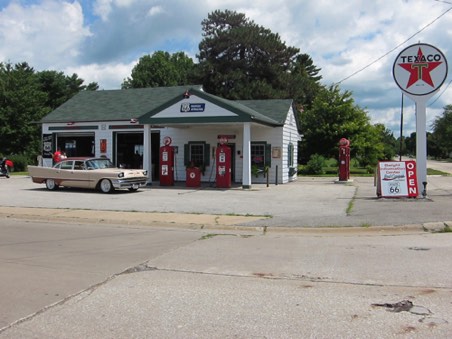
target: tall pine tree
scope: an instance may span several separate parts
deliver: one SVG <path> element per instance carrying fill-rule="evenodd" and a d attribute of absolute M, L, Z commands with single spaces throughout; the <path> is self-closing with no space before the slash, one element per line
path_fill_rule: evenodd
<path fill-rule="evenodd" d="M 202 21 L 203 39 L 199 45 L 199 52 L 198 56 L 202 83 L 207 92 L 229 99 L 252 99 L 293 98 L 301 105 L 309 105 L 318 89 L 319 71 L 313 64 L 309 56 L 299 53 L 299 48 L 289 47 L 281 40 L 280 36 L 246 18 L 244 14 L 228 10 L 222 11 L 218 10 L 209 14 L 207 19 Z"/>

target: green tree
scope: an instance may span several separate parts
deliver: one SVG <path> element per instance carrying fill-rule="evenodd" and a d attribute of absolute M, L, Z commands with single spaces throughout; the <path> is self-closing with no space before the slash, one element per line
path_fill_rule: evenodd
<path fill-rule="evenodd" d="M 398 144 L 396 139 L 393 134 L 390 130 L 386 128 L 384 124 L 375 124 L 373 128 L 376 128 L 379 140 L 383 147 L 383 153 L 378 160 L 393 160 L 398 152 Z"/>
<path fill-rule="evenodd" d="M 40 126 L 36 122 L 44 116 L 48 111 L 45 104 L 46 99 L 46 95 L 40 88 L 33 68 L 25 62 L 13 65 L 9 63 L 0 65 L 0 134 L 2 139 L 1 148 L 1 152 L 6 155 L 17 154 L 22 154 L 31 152 L 36 153 L 38 149 L 40 137 Z"/>
<path fill-rule="evenodd" d="M 320 81 L 321 80 L 320 69 L 315 66 L 310 56 L 306 54 L 299 54 L 296 58 L 288 78 L 288 97 L 294 99 L 300 111 L 305 109 L 309 109 L 315 97 L 321 88 Z"/>
<path fill-rule="evenodd" d="M 401 138 L 400 135 L 397 139 L 396 144 L 396 152 L 400 157 L 400 155 L 404 156 L 407 155 L 406 142 L 406 137 L 402 136 Z M 402 141 L 401 139 L 402 137 Z"/>
<path fill-rule="evenodd" d="M 192 58 L 188 57 L 184 52 L 177 52 L 172 54 L 170 58 L 171 63 L 175 66 L 178 74 L 178 78 L 177 85 L 185 85 L 194 84 L 195 81 L 197 85 L 198 83 L 197 76 L 198 69 Z"/>
<path fill-rule="evenodd" d="M 25 62 L 13 65 L 9 63 L 0 63 L 0 133 L 1 137 L 0 152 L 7 156 L 15 154 L 20 154 L 32 159 L 40 153 L 41 141 L 41 127 L 37 122 L 44 116 L 81 90 L 92 90 L 97 89 L 97 83 L 91 83 L 87 86 L 83 86 L 83 81 L 75 73 L 71 76 L 65 76 L 61 73 L 50 71 L 37 72 Z"/>
<path fill-rule="evenodd" d="M 448 157 L 447 154 L 439 145 L 436 135 L 430 132 L 427 132 L 427 154 L 429 157 L 433 157 L 437 159 L 446 158 Z"/>
<path fill-rule="evenodd" d="M 301 118 L 302 130 L 304 135 L 301 146 L 302 157 L 303 162 L 310 158 L 312 154 L 320 154 L 327 158 L 337 157 L 338 153 L 338 143 L 340 139 L 344 137 L 350 140 L 351 144 L 351 156 L 357 158 L 363 166 L 374 165 L 384 153 L 381 137 L 380 127 L 375 127 L 370 124 L 370 119 L 364 110 L 355 105 L 351 92 L 348 91 L 342 92 L 338 86 L 331 86 L 328 88 L 322 88 L 313 101 L 312 108 L 307 110 L 302 113 Z"/>
<path fill-rule="evenodd" d="M 77 74 L 74 73 L 70 76 L 66 76 L 66 89 L 67 87 L 66 94 L 68 100 L 70 98 L 79 92 L 81 91 L 88 90 L 93 91 L 98 90 L 99 86 L 96 82 L 92 82 L 87 85 L 84 85 L 84 80 L 80 78 L 79 78 Z"/>
<path fill-rule="evenodd" d="M 172 55 L 167 52 L 162 51 L 158 51 L 150 55 L 146 55 L 140 58 L 139 61 L 132 70 L 131 77 L 125 79 L 122 85 L 122 89 L 133 88 L 160 87 L 170 86 L 186 85 L 191 83 L 195 73 L 195 65 L 192 59 L 182 52 L 178 52 Z"/>
<path fill-rule="evenodd" d="M 406 151 L 406 155 L 415 156 L 416 154 L 416 132 L 412 132 L 409 136 L 405 138 Z"/>
<path fill-rule="evenodd" d="M 351 142 L 351 157 L 356 159 L 361 167 L 372 167 L 376 165 L 380 157 L 383 153 L 383 145 L 376 142 L 379 136 L 377 129 L 369 124 L 364 124 L 361 132 L 356 133 L 353 137 L 350 138 Z"/>
<path fill-rule="evenodd" d="M 73 74 L 72 76 L 66 76 L 63 72 L 59 72 L 51 70 L 47 70 L 36 73 L 38 83 L 40 84 L 40 89 L 47 94 L 46 106 L 53 110 L 65 102 L 80 91 L 85 90 L 98 90 L 98 84 L 94 82 L 87 85 L 88 86 L 83 85 L 84 80 L 79 78 L 77 74 Z"/>
<path fill-rule="evenodd" d="M 448 105 L 444 107 L 442 115 L 436 118 L 432 126 L 433 128 L 433 135 L 436 142 L 437 147 L 439 148 L 438 152 L 441 157 L 446 158 L 450 158 L 452 151 L 452 105 Z"/>
<path fill-rule="evenodd" d="M 446 154 L 439 144 L 440 143 L 437 138 L 437 134 L 429 132 L 426 132 L 427 148 L 427 155 L 431 157 L 438 158 L 445 158 Z M 404 141 L 403 146 L 402 155 L 412 156 L 416 156 L 416 151 L 417 143 L 416 132 L 412 132 L 409 137 L 404 137 Z"/>
<path fill-rule="evenodd" d="M 228 10 L 222 11 L 218 10 L 209 14 L 207 19 L 202 21 L 203 39 L 199 45 L 199 52 L 198 57 L 202 83 L 207 92 L 229 99 L 250 99 L 293 98 L 301 105 L 309 104 L 316 91 L 320 79 L 319 72 L 308 55 L 300 54 L 298 48 L 286 46 L 281 40 L 280 36 L 246 18 L 244 14 Z"/>

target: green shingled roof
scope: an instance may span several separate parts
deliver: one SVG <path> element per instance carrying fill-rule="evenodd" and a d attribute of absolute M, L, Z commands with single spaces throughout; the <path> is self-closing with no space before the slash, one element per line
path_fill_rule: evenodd
<path fill-rule="evenodd" d="M 73 121 L 76 122 L 99 121 L 112 121 L 129 120 L 133 118 L 137 118 L 171 99 L 187 90 L 187 86 L 165 87 L 136 89 L 118 90 L 84 91 L 80 92 L 62 105 L 50 113 L 40 121 L 44 123 Z"/>
<path fill-rule="evenodd" d="M 288 99 L 268 99 L 266 100 L 241 100 L 235 101 L 238 103 L 248 107 L 277 122 L 278 124 L 283 125 L 287 117 L 290 108 L 294 100 Z"/>
<path fill-rule="evenodd" d="M 182 94 L 187 90 L 203 99 L 237 114 L 237 118 L 226 117 L 226 118 L 207 119 L 199 118 L 193 119 L 192 123 L 213 122 L 254 122 L 272 126 L 279 126 L 283 125 L 293 100 L 257 100 L 235 101 L 228 100 L 203 92 L 200 86 L 176 86 L 174 87 L 163 87 L 120 90 L 86 91 L 81 92 L 50 113 L 41 120 L 42 123 L 75 122 L 116 121 L 135 119 L 139 119 L 140 123 L 158 124 L 167 123 L 187 123 L 187 121 L 180 121 L 151 118 L 163 109 L 181 100 Z"/>

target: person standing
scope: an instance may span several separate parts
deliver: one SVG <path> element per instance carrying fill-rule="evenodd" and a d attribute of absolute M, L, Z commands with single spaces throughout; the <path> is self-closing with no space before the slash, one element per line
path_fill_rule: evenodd
<path fill-rule="evenodd" d="M 60 162 L 62 159 L 62 155 L 60 147 L 58 147 L 56 151 L 53 155 L 53 160 L 55 164 Z"/>
<path fill-rule="evenodd" d="M 1 175 L 2 176 L 6 176 L 4 177 L 9 178 L 9 175 L 8 162 L 11 162 L 6 158 L 4 157 L 1 161 L 0 165 Z"/>

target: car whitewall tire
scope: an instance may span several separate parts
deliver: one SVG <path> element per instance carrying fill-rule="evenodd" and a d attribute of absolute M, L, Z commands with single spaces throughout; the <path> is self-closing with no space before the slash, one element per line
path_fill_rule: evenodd
<path fill-rule="evenodd" d="M 113 187 L 111 181 L 107 179 L 102 179 L 99 184 L 99 188 L 102 193 L 108 193 L 112 192 L 114 188 Z"/>
<path fill-rule="evenodd" d="M 55 190 L 59 187 L 58 186 L 53 179 L 47 179 L 46 182 L 46 186 L 48 190 Z"/>

